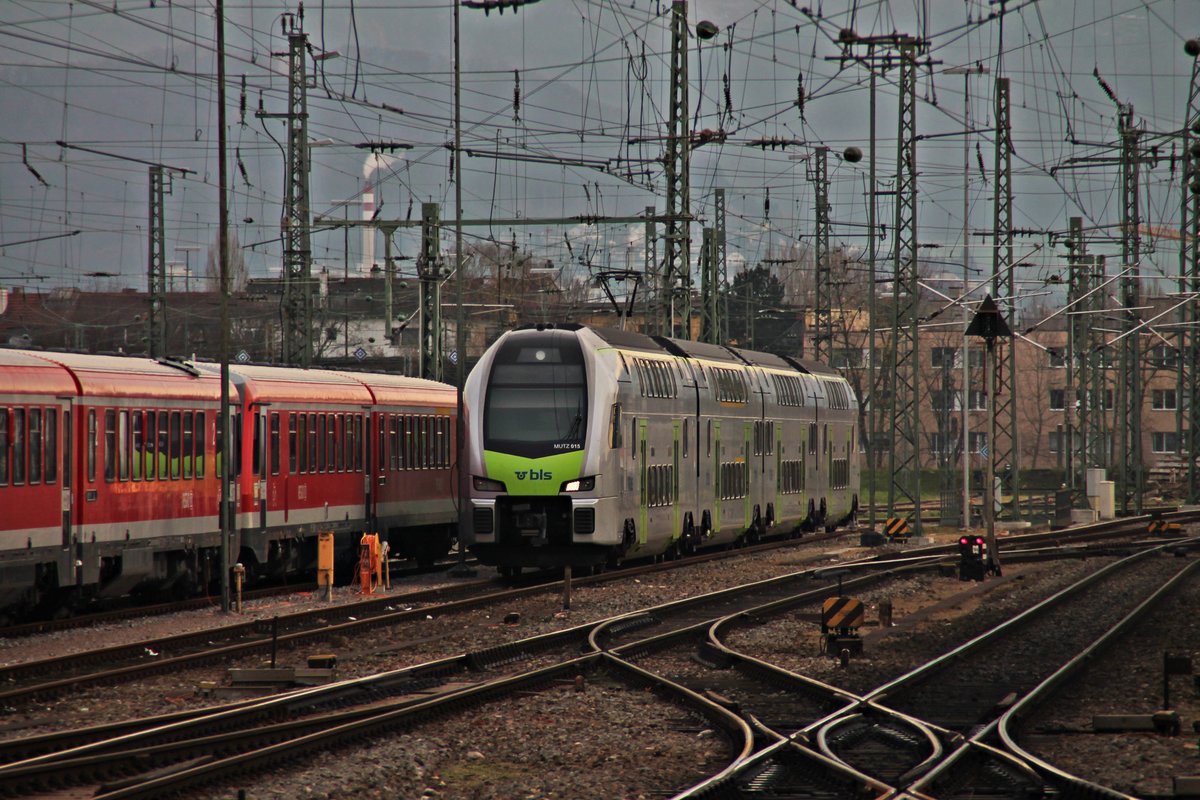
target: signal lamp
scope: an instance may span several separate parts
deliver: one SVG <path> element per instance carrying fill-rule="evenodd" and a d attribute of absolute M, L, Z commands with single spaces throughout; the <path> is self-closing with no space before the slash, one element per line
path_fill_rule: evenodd
<path fill-rule="evenodd" d="M 586 491 L 592 491 L 595 486 L 595 480 L 594 476 L 582 478 L 563 482 L 560 492 L 570 493 Z"/>

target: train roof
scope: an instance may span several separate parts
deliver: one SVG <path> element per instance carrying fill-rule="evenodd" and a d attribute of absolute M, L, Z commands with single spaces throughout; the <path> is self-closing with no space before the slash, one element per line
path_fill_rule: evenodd
<path fill-rule="evenodd" d="M 229 364 L 230 381 L 247 393 L 249 402 L 315 402 L 367 404 L 372 402 L 371 394 L 362 382 L 333 371 L 276 366 Z M 206 362 L 195 366 L 206 373 L 220 375 L 220 364 Z"/>
<path fill-rule="evenodd" d="M 60 365 L 38 358 L 35 354 L 24 351 L 0 348 L 0 395 L 32 394 L 62 396 L 77 394 L 77 386 L 68 371 Z"/>
<path fill-rule="evenodd" d="M 586 326 L 572 323 L 556 326 L 544 326 L 545 330 L 589 331 L 605 343 L 624 350 L 637 350 L 658 354 L 750 365 L 809 374 L 817 376 L 842 378 L 838 371 L 821 362 L 778 355 L 759 351 L 695 341 L 650 335 L 613 328 Z M 533 325 L 518 330 L 533 329 Z"/>
<path fill-rule="evenodd" d="M 364 384 L 374 397 L 377 403 L 388 405 L 415 404 L 444 404 L 456 402 L 457 392 L 455 387 L 444 383 L 415 377 L 382 373 L 361 373 L 345 372 L 340 374 Z"/>
<path fill-rule="evenodd" d="M 141 357 L 84 354 L 52 351 L 23 351 L 31 357 L 63 367 L 74 381 L 70 393 L 85 397 L 133 397 L 188 400 L 220 400 L 219 377 L 206 374 L 187 363 L 166 359 L 155 360 Z"/>

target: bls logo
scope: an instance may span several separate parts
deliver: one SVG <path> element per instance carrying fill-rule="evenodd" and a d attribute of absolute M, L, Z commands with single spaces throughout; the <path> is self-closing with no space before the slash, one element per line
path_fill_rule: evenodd
<path fill-rule="evenodd" d="M 552 479 L 552 475 L 551 471 L 534 469 L 535 470 L 526 470 L 516 471 L 515 474 L 518 480 L 526 480 L 527 478 L 531 480 L 548 480 Z"/>

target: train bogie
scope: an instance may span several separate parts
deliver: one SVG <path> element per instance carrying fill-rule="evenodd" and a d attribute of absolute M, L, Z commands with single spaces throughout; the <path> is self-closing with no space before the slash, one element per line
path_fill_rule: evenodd
<path fill-rule="evenodd" d="M 544 327 L 507 333 L 484 356 L 468 380 L 465 392 L 468 428 L 467 468 L 471 481 L 470 513 L 466 526 L 472 549 L 482 561 L 503 567 L 585 565 L 645 556 L 656 557 L 755 539 L 768 532 L 836 524 L 852 515 L 857 505 L 856 403 L 847 383 L 826 367 L 765 354 L 610 330 L 571 326 L 556 329 Z"/>

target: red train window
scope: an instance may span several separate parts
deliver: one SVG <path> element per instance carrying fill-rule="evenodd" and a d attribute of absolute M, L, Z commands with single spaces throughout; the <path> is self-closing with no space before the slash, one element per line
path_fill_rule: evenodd
<path fill-rule="evenodd" d="M 88 429 L 87 478 L 89 483 L 94 482 L 96 475 L 97 420 L 95 410 L 89 410 L 88 415 Z M 16 463 L 14 460 L 14 483 L 16 483 L 16 478 L 15 473 Z"/>
<path fill-rule="evenodd" d="M 197 412 L 196 417 L 195 429 L 194 458 L 194 473 L 196 478 L 203 478 L 205 474 L 205 461 L 207 434 L 206 417 L 205 412 Z"/>
<path fill-rule="evenodd" d="M 10 412 L 8 408 L 0 408 L 0 486 L 8 485 L 9 479 L 9 461 L 10 457 L 9 444 L 9 436 Z"/>
<path fill-rule="evenodd" d="M 298 469 L 297 474 L 303 474 L 308 472 L 308 459 L 307 455 L 308 451 L 308 426 L 307 415 L 302 413 L 297 415 L 298 419 Z"/>
<path fill-rule="evenodd" d="M 182 435 L 181 412 L 175 411 L 170 413 L 170 434 L 169 438 L 170 466 L 170 478 L 179 480 L 181 473 L 182 447 L 181 449 Z"/>
<path fill-rule="evenodd" d="M 327 426 L 326 466 L 328 472 L 336 472 L 337 466 L 337 453 L 338 449 L 337 436 L 337 415 L 328 415 Z"/>
<path fill-rule="evenodd" d="M 168 411 L 158 411 L 157 416 L 157 475 L 159 480 L 167 480 L 169 475 L 168 469 L 172 451 L 171 447 Z"/>
<path fill-rule="evenodd" d="M 318 470 L 317 466 L 320 460 L 318 457 L 318 441 L 321 441 L 318 435 L 317 418 L 318 414 L 313 413 L 308 414 L 308 469 L 309 473 L 316 473 Z"/>
<path fill-rule="evenodd" d="M 195 439 L 194 423 L 195 417 L 194 412 L 183 412 L 182 465 L 183 479 L 192 479 Z"/>
<path fill-rule="evenodd" d="M 272 475 L 279 475 L 281 464 L 281 430 L 280 415 L 277 411 L 270 414 L 270 469 Z"/>
<path fill-rule="evenodd" d="M 132 422 L 132 480 L 141 482 L 143 475 L 145 439 L 143 430 L 144 418 L 143 412 L 139 411 L 133 413 Z"/>
<path fill-rule="evenodd" d="M 288 461 L 290 474 L 297 474 L 297 415 L 294 413 L 288 413 Z"/>
<path fill-rule="evenodd" d="M 121 481 L 128 481 L 130 476 L 130 426 L 128 410 L 120 410 L 118 418 L 118 476 Z"/>
<path fill-rule="evenodd" d="M 151 411 L 146 414 L 146 429 L 143 458 L 145 465 L 145 480 L 155 480 L 157 470 L 155 452 L 157 437 L 156 413 Z"/>
<path fill-rule="evenodd" d="M 362 415 L 355 415 L 355 423 L 354 427 L 355 431 L 355 470 L 360 472 L 363 468 L 363 451 L 366 441 L 364 437 L 364 420 Z"/>
<path fill-rule="evenodd" d="M 28 410 L 29 434 L 29 484 L 36 484 L 41 483 L 42 475 L 44 439 L 42 425 L 42 408 L 32 408 Z"/>
<path fill-rule="evenodd" d="M 105 434 L 103 455 L 105 480 L 111 482 L 116 479 L 116 452 L 117 438 L 116 411 L 111 409 L 105 411 Z"/>

